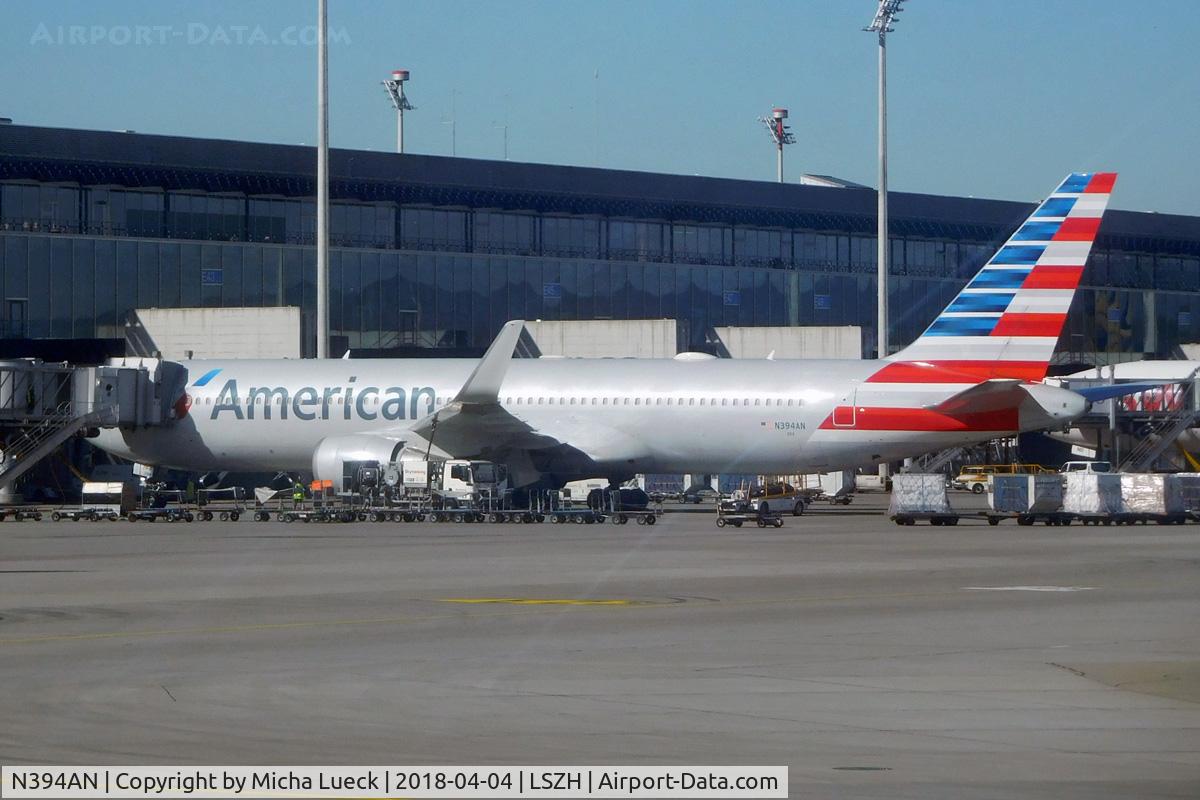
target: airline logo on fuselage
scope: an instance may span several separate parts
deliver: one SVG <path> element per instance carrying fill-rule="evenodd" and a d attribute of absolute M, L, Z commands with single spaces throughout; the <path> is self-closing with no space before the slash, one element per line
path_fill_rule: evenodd
<path fill-rule="evenodd" d="M 340 416 L 344 419 L 383 420 L 416 419 L 434 412 L 437 392 L 430 386 L 406 388 L 399 387 L 355 386 L 357 377 L 350 377 L 346 386 L 303 386 L 292 392 L 286 387 L 251 387 L 244 396 L 239 390 L 237 380 L 232 378 L 225 382 L 214 401 L 210 419 L 217 420 L 224 414 L 239 420 L 254 420 L 258 414 L 263 419 L 287 419 L 291 416 L 301 421 L 326 420 Z"/>

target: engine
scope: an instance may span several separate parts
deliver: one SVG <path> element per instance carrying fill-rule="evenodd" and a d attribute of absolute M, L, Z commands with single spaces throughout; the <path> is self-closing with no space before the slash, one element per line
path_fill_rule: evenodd
<path fill-rule="evenodd" d="M 348 488 L 343 485 L 347 462 L 378 462 L 379 466 L 384 467 L 398 460 L 405 446 L 405 440 L 374 434 L 350 434 L 325 438 L 318 445 L 313 454 L 312 463 L 313 477 L 318 480 L 331 480 L 336 490 L 343 491 Z"/>

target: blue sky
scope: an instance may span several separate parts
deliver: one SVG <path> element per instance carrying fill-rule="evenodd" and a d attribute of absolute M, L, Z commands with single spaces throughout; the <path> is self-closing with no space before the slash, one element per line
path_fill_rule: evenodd
<path fill-rule="evenodd" d="M 786 178 L 816 171 L 874 185 L 876 52 L 873 36 L 860 30 L 872 17 L 875 0 L 706 0 L 507 2 L 330 2 L 331 143 L 338 147 L 384 150 L 394 147 L 394 118 L 379 81 L 397 66 L 412 70 L 408 96 L 417 108 L 406 120 L 409 151 L 449 155 L 453 106 L 458 156 L 501 158 L 507 121 L 510 160 L 773 180 L 773 146 L 755 119 L 775 105 L 787 105 L 798 142 L 787 151 Z M 909 0 L 889 44 L 891 187 L 898 190 L 1036 200 L 1069 171 L 1121 171 L 1114 207 L 1200 215 L 1195 148 L 1200 125 L 1200 17 L 1192 0 Z M 197 3 L 137 0 L 102 2 L 5 3 L 0 31 L 0 65 L 6 78 L 0 113 L 19 123 L 310 144 L 315 141 L 315 47 L 291 43 L 309 37 L 316 0 Z"/>

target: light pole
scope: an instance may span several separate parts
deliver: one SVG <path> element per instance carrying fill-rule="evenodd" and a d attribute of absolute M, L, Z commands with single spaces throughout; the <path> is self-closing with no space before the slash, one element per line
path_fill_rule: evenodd
<path fill-rule="evenodd" d="M 397 112 L 397 152 L 404 154 L 404 112 L 415 108 L 408 100 L 404 91 L 404 84 L 409 78 L 409 70 L 394 70 L 391 78 L 382 82 Z"/>
<path fill-rule="evenodd" d="M 316 308 L 317 312 L 316 329 L 317 337 L 316 358 L 328 358 L 329 321 L 328 306 L 329 209 L 328 86 L 327 46 L 327 0 L 318 0 L 318 136 L 316 225 L 317 229 L 316 276 Z"/>
<path fill-rule="evenodd" d="M 892 26 L 904 0 L 879 0 L 878 8 L 872 22 L 863 30 L 876 33 L 878 38 L 878 199 L 877 302 L 877 358 L 885 358 L 888 354 L 888 313 L 887 309 L 890 243 L 888 237 L 887 202 L 887 143 L 886 120 L 886 34 L 893 30 Z"/>
<path fill-rule="evenodd" d="M 784 108 L 773 108 L 771 117 L 760 117 L 759 121 L 767 128 L 777 148 L 777 181 L 783 184 L 783 153 L 785 145 L 793 144 L 796 140 L 785 121 L 788 117 L 788 110 Z"/>

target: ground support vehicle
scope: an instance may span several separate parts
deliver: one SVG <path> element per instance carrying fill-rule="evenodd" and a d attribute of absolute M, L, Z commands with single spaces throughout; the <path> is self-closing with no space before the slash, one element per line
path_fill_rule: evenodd
<path fill-rule="evenodd" d="M 55 509 L 50 516 L 55 522 L 64 519 L 98 521 L 116 521 L 137 507 L 137 486 L 131 482 L 113 481 L 87 481 L 82 484 L 81 502 L 78 507 Z"/>
<path fill-rule="evenodd" d="M 241 515 L 246 512 L 246 498 L 245 489 L 239 485 L 231 487 L 210 489 L 202 488 L 197 491 L 197 518 L 203 521 L 210 521 L 217 517 L 222 521 L 238 521 Z M 208 507 L 219 504 L 218 508 Z"/>
<path fill-rule="evenodd" d="M 196 515 L 185 501 L 185 493 L 181 490 L 157 489 L 153 493 L 146 495 L 144 504 L 138 508 L 132 510 L 127 513 L 126 517 L 130 522 L 147 521 L 162 521 L 173 522 L 184 521 L 191 522 L 196 519 Z"/>
<path fill-rule="evenodd" d="M 41 521 L 44 513 L 42 508 L 33 506 L 10 507 L 0 508 L 0 522 L 5 521 L 10 515 L 15 522 L 29 521 Z"/>
<path fill-rule="evenodd" d="M 413 522 L 424 521 L 429 511 L 428 500 L 406 500 L 397 500 L 384 505 L 374 505 L 365 509 L 369 520 L 376 522 Z"/>
<path fill-rule="evenodd" d="M 753 523 L 760 528 L 772 527 L 779 528 L 783 526 L 783 521 L 781 512 L 761 511 L 747 508 L 731 507 L 727 504 L 718 504 L 716 524 L 719 529 L 727 526 L 740 527 L 744 524 Z"/>
<path fill-rule="evenodd" d="M 121 515 L 115 511 L 101 510 L 89 508 L 65 508 L 52 511 L 50 515 L 52 521 L 70 520 L 75 521 L 117 521 Z"/>
<path fill-rule="evenodd" d="M 606 513 L 608 520 L 614 524 L 627 524 L 631 519 L 642 525 L 653 525 L 657 523 L 663 512 L 660 504 L 640 510 L 611 510 Z"/>
<path fill-rule="evenodd" d="M 1008 512 L 987 511 L 979 513 L 988 520 L 989 525 L 996 526 L 1002 521 L 1011 519 L 1021 526 L 1030 526 L 1039 522 L 1048 526 L 1066 526 L 1071 524 L 1073 520 L 1078 517 L 1074 514 L 1060 511 L 1048 512 Z"/>
<path fill-rule="evenodd" d="M 898 525 L 907 526 L 915 525 L 918 520 L 926 520 L 933 526 L 957 525 L 961 516 L 956 513 L 926 512 L 901 512 L 892 515 L 891 519 Z"/>
<path fill-rule="evenodd" d="M 951 480 L 950 484 L 952 488 L 965 491 L 969 491 L 975 494 L 981 494 L 988 490 L 990 480 L 993 475 L 1029 475 L 1054 474 L 1056 471 L 1037 464 L 1032 464 L 1012 463 L 1014 464 L 998 464 L 966 465 L 961 468 L 960 473 Z"/>
<path fill-rule="evenodd" d="M 1186 512 L 1163 514 L 1137 513 L 1091 514 L 1073 514 L 1074 518 L 1079 520 L 1084 525 L 1131 525 L 1140 524 L 1144 525 L 1152 522 L 1159 525 L 1178 524 L 1185 524 L 1192 517 Z"/>
<path fill-rule="evenodd" d="M 538 521 L 538 516 L 555 524 L 575 523 L 580 524 L 593 524 L 605 521 L 606 517 L 601 509 L 593 509 L 583 500 L 574 500 L 561 489 L 537 493 L 531 497 L 532 521 Z"/>

